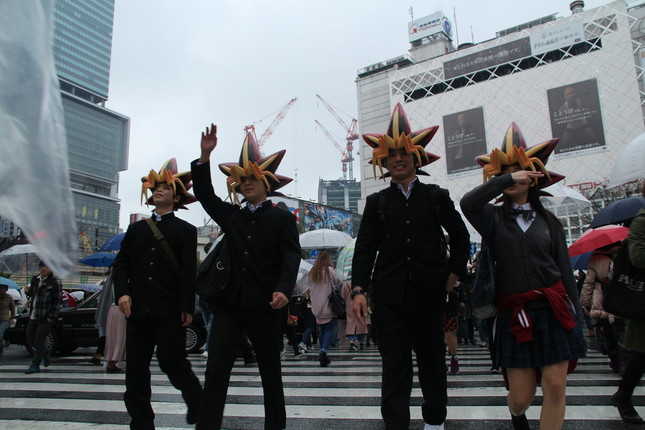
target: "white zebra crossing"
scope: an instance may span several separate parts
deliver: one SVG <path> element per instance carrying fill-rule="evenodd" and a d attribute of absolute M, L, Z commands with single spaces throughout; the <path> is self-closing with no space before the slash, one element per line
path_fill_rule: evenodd
<path fill-rule="evenodd" d="M 107 430 L 127 428 L 128 418 L 122 399 L 124 388 L 124 374 L 105 374 L 103 369 L 86 363 L 86 357 L 65 357 L 54 360 L 50 367 L 35 375 L 24 375 L 25 363 L 0 363 L 0 429 L 64 429 L 68 430 L 85 429 Z M 317 364 L 315 352 L 300 360 L 285 359 L 282 363 L 288 421 L 288 428 L 317 430 L 339 428 L 358 429 L 382 429 L 379 404 L 380 394 L 380 357 L 373 347 L 363 352 L 332 350 L 330 367 L 322 368 Z M 508 409 L 505 405 L 506 392 L 500 375 L 488 374 L 489 364 L 487 350 L 475 347 L 459 347 L 460 371 L 459 375 L 449 375 L 449 400 L 447 429 L 506 428 L 510 425 Z M 590 350 L 588 357 L 580 361 L 576 372 L 570 376 L 567 390 L 568 404 L 564 428 L 621 428 L 620 419 L 615 408 L 609 405 L 609 398 L 616 388 L 620 377 L 609 370 L 606 357 Z M 224 424 L 226 428 L 237 430 L 261 428 L 264 414 L 261 381 L 256 367 L 239 364 L 233 370 Z M 186 408 L 178 391 L 172 387 L 154 360 L 152 367 L 153 407 L 157 415 L 158 429 L 176 429 L 189 428 L 184 419 Z M 422 428 L 420 405 L 423 399 L 417 384 L 412 391 L 411 428 Z M 203 382 L 205 359 L 191 355 L 194 370 Z M 529 420 L 538 420 L 540 406 L 532 406 L 527 413 Z M 645 394 L 645 389 L 638 387 L 635 395 L 637 399 Z M 636 406 L 640 413 L 645 414 L 645 407 Z"/>

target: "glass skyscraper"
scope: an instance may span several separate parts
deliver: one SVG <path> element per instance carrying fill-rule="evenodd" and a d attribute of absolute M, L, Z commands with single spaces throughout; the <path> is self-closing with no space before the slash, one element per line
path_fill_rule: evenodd
<path fill-rule="evenodd" d="M 61 87 L 69 156 L 70 180 L 76 207 L 76 220 L 81 241 L 81 251 L 90 252 L 118 232 L 120 203 L 118 196 L 118 186 L 119 172 L 127 168 L 129 136 L 129 118 L 106 108 L 105 103 L 108 97 L 114 10 L 114 0 L 56 0 L 54 40 L 53 48 L 56 67 Z"/>

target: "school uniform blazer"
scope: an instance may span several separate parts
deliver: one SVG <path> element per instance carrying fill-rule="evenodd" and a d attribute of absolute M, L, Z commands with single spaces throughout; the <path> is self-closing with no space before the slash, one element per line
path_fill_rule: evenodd
<path fill-rule="evenodd" d="M 445 282 L 449 273 L 464 275 L 469 254 L 469 233 L 460 215 L 456 210 L 447 190 L 421 183 L 417 178 L 408 200 L 393 182 L 390 187 L 368 196 L 355 247 L 352 269 L 352 285 L 367 287 L 371 277 L 373 284 L 373 298 L 375 303 L 390 306 L 402 305 L 404 299 L 403 286 L 410 281 L 417 299 L 445 300 Z M 446 258 L 442 250 L 441 225 L 449 235 L 450 256 Z M 433 204 L 431 193 L 435 196 Z"/>
<path fill-rule="evenodd" d="M 195 195 L 205 210 L 224 231 L 231 256 L 231 275 L 228 286 L 221 292 L 215 305 L 247 309 L 268 310 L 274 292 L 282 292 L 290 300 L 294 288 L 301 259 L 301 251 L 295 216 L 287 210 L 274 207 L 270 200 L 265 202 L 253 213 L 245 208 L 222 201 L 214 192 L 211 181 L 210 163 L 198 164 L 196 160 L 191 163 L 191 170 Z"/>
<path fill-rule="evenodd" d="M 113 273 L 116 303 L 122 295 L 128 295 L 132 298 L 131 318 L 177 318 L 183 312 L 194 314 L 195 293 L 197 238 L 196 228 L 189 223 L 176 217 L 173 212 L 165 215 L 156 224 L 168 243 L 175 255 L 180 267 L 177 269 L 145 220 L 139 221 L 130 225 L 122 241 L 120 250 L 116 258 Z"/>

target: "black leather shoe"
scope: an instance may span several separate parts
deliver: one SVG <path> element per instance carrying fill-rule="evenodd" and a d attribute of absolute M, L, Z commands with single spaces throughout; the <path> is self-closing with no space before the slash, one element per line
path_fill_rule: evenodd
<path fill-rule="evenodd" d="M 623 421 L 627 423 L 641 424 L 645 422 L 643 420 L 632 405 L 631 397 L 627 398 L 619 389 L 611 398 L 611 404 L 617 408 L 620 415 Z"/>
<path fill-rule="evenodd" d="M 511 415 L 514 430 L 530 430 L 530 429 L 527 418 L 525 414 L 523 414 L 519 416 Z"/>
<path fill-rule="evenodd" d="M 197 423 L 199 412 L 199 408 L 197 407 L 188 407 L 186 418 L 187 423 L 192 425 Z"/>

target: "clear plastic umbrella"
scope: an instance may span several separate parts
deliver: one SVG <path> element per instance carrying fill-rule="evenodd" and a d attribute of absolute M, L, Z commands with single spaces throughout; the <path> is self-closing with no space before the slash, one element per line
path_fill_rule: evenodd
<path fill-rule="evenodd" d="M 319 229 L 307 232 L 300 235 L 300 243 L 301 247 L 306 249 L 343 248 L 353 239 L 350 235 L 341 231 L 328 229 Z"/>
<path fill-rule="evenodd" d="M 305 261 L 306 260 L 301 260 L 298 272 L 296 283 L 292 295 L 303 295 L 308 288 L 308 274 L 313 266 L 312 264 Z"/>
<path fill-rule="evenodd" d="M 352 262 L 356 240 L 355 238 L 347 245 L 346 245 L 340 253 L 336 265 L 336 270 L 340 278 L 344 282 L 351 281 L 352 266 Z"/>

